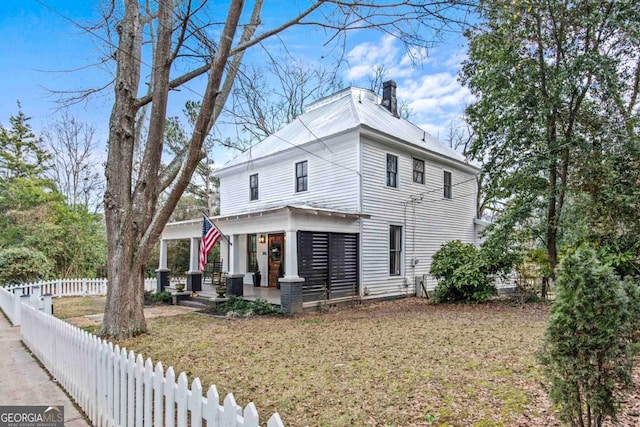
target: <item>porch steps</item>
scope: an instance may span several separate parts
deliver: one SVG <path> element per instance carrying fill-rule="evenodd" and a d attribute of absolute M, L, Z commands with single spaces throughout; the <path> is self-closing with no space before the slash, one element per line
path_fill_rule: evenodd
<path fill-rule="evenodd" d="M 202 310 L 210 310 L 213 305 L 211 301 L 205 298 L 197 297 L 187 297 L 179 301 L 179 305 L 190 307 Z"/>

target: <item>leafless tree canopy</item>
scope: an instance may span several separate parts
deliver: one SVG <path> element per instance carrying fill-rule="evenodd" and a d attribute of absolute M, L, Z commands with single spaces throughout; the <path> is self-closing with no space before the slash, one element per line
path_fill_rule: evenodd
<path fill-rule="evenodd" d="M 48 129 L 42 133 L 52 155 L 53 167 L 48 169 L 49 177 L 56 185 L 59 191 L 66 196 L 66 200 L 73 207 L 81 206 L 95 213 L 101 205 L 101 194 L 104 189 L 104 185 L 101 170 L 100 162 L 96 156 L 97 144 L 95 137 L 95 125 L 81 122 L 66 112 L 62 116 L 52 123 Z"/>
<path fill-rule="evenodd" d="M 336 70 L 323 65 L 304 62 L 287 53 L 277 57 L 267 50 L 263 49 L 267 59 L 264 64 L 243 66 L 238 74 L 229 103 L 219 121 L 235 126 L 239 132 L 236 146 L 240 149 L 245 149 L 252 143 L 259 141 L 272 134 L 302 114 L 306 105 L 341 88 L 342 83 L 336 75 Z"/>

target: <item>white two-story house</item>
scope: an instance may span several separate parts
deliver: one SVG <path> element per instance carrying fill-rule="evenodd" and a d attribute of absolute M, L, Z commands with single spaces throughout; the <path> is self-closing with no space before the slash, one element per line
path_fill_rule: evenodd
<path fill-rule="evenodd" d="M 279 282 L 298 283 L 302 290 L 302 300 L 305 307 L 336 301 L 396 297 L 421 293 L 420 278 L 429 273 L 432 256 L 443 243 L 456 239 L 478 243 L 478 226 L 474 220 L 476 213 L 476 180 L 478 169 L 465 161 L 464 157 L 408 121 L 398 116 L 394 81 L 384 83 L 383 98 L 366 89 L 348 88 L 309 105 L 305 113 L 283 128 L 225 164 L 215 173 L 220 180 L 220 215 L 212 219 L 232 244 L 221 242 L 221 256 L 225 270 L 232 274 L 246 274 L 258 267 L 262 274 L 261 287 L 277 287 Z M 191 229 L 193 259 L 197 257 L 198 221 L 168 224 L 162 240 L 185 236 L 184 230 Z"/>

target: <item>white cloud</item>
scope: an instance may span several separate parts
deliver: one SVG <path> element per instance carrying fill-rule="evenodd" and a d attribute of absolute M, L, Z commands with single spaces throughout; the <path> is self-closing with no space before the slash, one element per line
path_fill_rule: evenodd
<path fill-rule="evenodd" d="M 417 79 L 405 79 L 402 85 L 398 89 L 398 98 L 407 101 L 415 114 L 426 113 L 437 113 L 443 111 L 449 107 L 454 107 L 461 111 L 472 99 L 472 95 L 468 89 L 461 86 L 457 79 L 456 75 L 449 73 L 439 73 L 430 75 L 424 75 Z"/>
<path fill-rule="evenodd" d="M 386 35 L 380 38 L 378 42 L 364 42 L 357 45 L 349 51 L 347 55 L 349 66 L 346 72 L 346 78 L 352 81 L 361 79 L 371 76 L 376 65 L 383 64 L 389 78 L 399 78 L 411 75 L 414 71 L 411 63 L 403 60 L 401 48 L 397 44 L 397 40 L 392 35 Z"/>

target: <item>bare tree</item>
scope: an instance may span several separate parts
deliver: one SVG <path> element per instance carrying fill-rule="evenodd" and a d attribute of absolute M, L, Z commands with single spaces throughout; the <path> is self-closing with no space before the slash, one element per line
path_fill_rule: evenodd
<path fill-rule="evenodd" d="M 61 193 L 66 196 L 67 203 L 72 207 L 82 206 L 94 212 L 101 206 L 101 194 L 104 188 L 104 184 L 101 164 L 95 153 L 97 146 L 95 139 L 96 128 L 92 124 L 81 122 L 65 111 L 60 118 L 51 123 L 50 128 L 42 133 L 52 155 L 52 166 L 47 173 L 50 179 L 54 182 Z"/>
<path fill-rule="evenodd" d="M 342 82 L 336 75 L 337 68 L 331 69 L 325 66 L 305 62 L 286 52 L 277 58 L 265 49 L 264 51 L 268 61 L 263 65 L 244 66 L 237 76 L 231 99 L 231 106 L 225 110 L 221 121 L 234 125 L 241 131 L 247 134 L 246 138 L 240 140 L 238 148 L 245 149 L 252 143 L 261 140 L 277 131 L 303 113 L 306 105 L 341 88 Z"/>
<path fill-rule="evenodd" d="M 108 246 L 108 292 L 104 320 L 99 335 L 122 338 L 147 331 L 143 308 L 143 279 L 148 257 L 203 156 L 202 148 L 206 137 L 216 122 L 229 96 L 246 50 L 294 25 L 321 25 L 330 35 L 330 41 L 344 36 L 349 29 L 381 29 L 398 37 L 408 46 L 425 45 L 424 36 L 451 22 L 446 15 L 459 4 L 450 2 L 397 2 L 322 0 L 311 2 L 307 7 L 291 8 L 291 15 L 284 17 L 282 23 L 273 28 L 258 30 L 263 0 L 255 0 L 252 11 L 244 13 L 245 1 L 232 0 L 221 20 L 214 15 L 224 9 L 223 5 L 202 0 L 166 0 L 146 3 L 136 0 L 124 0 L 122 8 L 108 11 L 108 22 L 116 21 L 117 47 L 115 51 L 116 71 L 114 84 L 115 98 L 110 120 L 108 154 L 106 169 L 107 184 L 104 201 Z M 167 107 L 170 92 L 205 74 L 206 83 L 201 104 L 188 145 L 165 168 L 161 168 Z M 148 130 L 142 151 L 142 159 L 137 177 L 133 180 L 134 149 L 140 124 L 136 119 L 140 110 L 149 104 Z M 209 34 L 220 34 L 218 41 L 211 40 Z M 148 65 L 144 51 L 152 53 Z M 146 84 L 147 94 L 139 95 Z M 160 194 L 165 194 L 164 202 L 160 204 Z M 455 18 L 461 14 L 451 13 Z"/>

